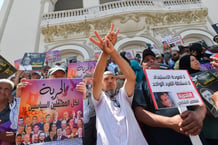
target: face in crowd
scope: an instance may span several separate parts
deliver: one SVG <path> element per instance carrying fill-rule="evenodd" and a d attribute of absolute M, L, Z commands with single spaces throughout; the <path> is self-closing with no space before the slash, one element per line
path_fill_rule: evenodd
<path fill-rule="evenodd" d="M 16 138 L 16 142 L 17 144 L 21 144 L 22 138 L 22 136 L 21 135 L 17 135 Z"/>
<path fill-rule="evenodd" d="M 107 72 L 104 73 L 103 78 L 102 84 L 103 86 L 103 90 L 106 91 L 115 90 L 117 86 L 117 83 L 116 78 L 112 72 L 107 71 Z"/>
<path fill-rule="evenodd" d="M 49 123 L 45 123 L 43 127 L 44 131 L 45 132 L 49 132 L 49 127 L 50 129 L 49 125 L 50 127 Z"/>
<path fill-rule="evenodd" d="M 156 59 L 153 55 L 149 55 L 145 56 L 142 62 L 142 65 L 143 69 L 159 69 L 160 66 L 159 65 Z"/>
<path fill-rule="evenodd" d="M 190 65 L 192 69 L 196 70 L 200 70 L 200 64 L 198 60 L 197 61 L 196 57 L 192 56 L 190 56 Z"/>
<path fill-rule="evenodd" d="M 39 135 L 39 142 L 44 142 L 45 137 L 46 137 L 44 132 L 41 132 Z"/>
<path fill-rule="evenodd" d="M 61 70 L 59 70 L 55 71 L 55 72 L 51 74 L 49 78 L 65 78 L 65 72 Z"/>
<path fill-rule="evenodd" d="M 1 104 L 7 104 L 8 102 L 8 100 L 11 95 L 12 88 L 10 84 L 9 83 L 1 82 L 0 85 L 0 100 Z"/>
<path fill-rule="evenodd" d="M 30 57 L 26 56 L 23 60 L 22 64 L 25 65 L 30 65 L 31 60 Z"/>
<path fill-rule="evenodd" d="M 160 96 L 161 102 L 165 107 L 171 107 L 172 106 L 172 102 L 168 95 L 165 93 Z"/>
<path fill-rule="evenodd" d="M 25 120 L 25 124 L 28 125 L 32 124 L 31 123 L 30 118 L 29 116 L 26 116 Z"/>
<path fill-rule="evenodd" d="M 38 134 L 33 134 L 33 140 L 32 138 L 33 142 L 34 143 L 38 143 Z"/>
<path fill-rule="evenodd" d="M 172 51 L 171 53 L 172 59 L 175 63 L 179 58 L 180 55 L 179 55 L 178 51 Z"/>
<path fill-rule="evenodd" d="M 38 121 L 38 120 L 37 116 L 33 116 L 32 119 L 32 125 L 36 124 Z"/>
<path fill-rule="evenodd" d="M 54 121 L 58 120 L 58 112 L 55 112 L 52 114 L 53 120 Z"/>

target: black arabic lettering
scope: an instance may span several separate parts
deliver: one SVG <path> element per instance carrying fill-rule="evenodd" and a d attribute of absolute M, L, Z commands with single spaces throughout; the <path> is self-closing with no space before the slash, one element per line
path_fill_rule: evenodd
<path fill-rule="evenodd" d="M 82 67 L 81 65 L 77 67 L 77 71 L 83 70 L 83 65 Z"/>
<path fill-rule="evenodd" d="M 52 89 L 48 86 L 43 88 L 42 88 L 39 93 L 41 94 L 39 95 L 44 95 L 48 93 L 49 92 L 51 96 L 54 92 L 54 88 Z M 45 84 L 42 85 L 45 86 Z"/>
<path fill-rule="evenodd" d="M 79 99 L 73 99 L 73 103 L 71 103 L 71 107 L 74 108 L 74 107 L 79 105 Z"/>
<path fill-rule="evenodd" d="M 51 99 L 54 100 L 56 99 L 57 95 L 61 94 L 63 91 L 64 91 L 62 85 L 63 87 L 62 81 L 61 79 L 61 84 L 60 91 L 59 92 L 54 95 L 56 96 L 52 96 Z M 65 88 L 65 83 L 64 86 Z"/>

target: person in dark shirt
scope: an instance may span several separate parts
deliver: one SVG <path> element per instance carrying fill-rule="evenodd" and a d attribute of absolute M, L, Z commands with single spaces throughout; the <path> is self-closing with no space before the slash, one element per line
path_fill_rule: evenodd
<path fill-rule="evenodd" d="M 143 78 L 143 80 L 137 83 L 135 87 L 135 91 L 133 101 L 133 108 L 137 119 L 141 125 L 141 128 L 147 140 L 149 145 L 193 145 L 188 135 L 199 135 L 201 131 L 206 113 L 206 109 L 205 105 L 193 107 L 193 110 L 189 110 L 181 114 L 179 112 L 178 108 L 172 108 L 156 110 L 152 99 L 151 93 L 148 86 L 146 78 Z M 154 55 L 152 51 L 146 49 L 143 53 L 142 61 L 142 65 L 144 69 L 160 69 Z M 204 145 L 205 145 L 204 138 L 202 141 Z"/>

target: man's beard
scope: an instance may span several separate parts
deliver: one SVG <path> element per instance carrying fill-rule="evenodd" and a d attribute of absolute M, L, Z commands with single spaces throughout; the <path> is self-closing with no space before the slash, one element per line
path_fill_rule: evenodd
<path fill-rule="evenodd" d="M 115 96 L 116 94 L 116 89 L 112 89 L 114 90 L 105 91 L 106 94 L 111 98 Z"/>

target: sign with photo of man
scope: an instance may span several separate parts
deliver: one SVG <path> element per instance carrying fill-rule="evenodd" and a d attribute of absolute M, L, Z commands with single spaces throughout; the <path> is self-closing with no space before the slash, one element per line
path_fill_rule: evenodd
<path fill-rule="evenodd" d="M 24 138 L 23 143 L 27 143 L 31 140 L 30 144 L 35 143 L 43 142 L 56 141 L 76 138 L 83 137 L 84 132 L 83 127 L 83 97 L 82 93 L 76 90 L 76 85 L 82 81 L 82 79 L 47 79 L 45 80 L 27 80 L 28 84 L 22 91 L 21 96 L 20 108 L 19 115 L 19 119 L 25 119 L 22 123 L 18 122 L 19 126 L 18 128 L 24 126 L 27 128 L 30 127 L 28 132 L 28 128 L 23 135 L 24 137 L 27 136 L 26 142 Z"/>
<path fill-rule="evenodd" d="M 186 70 L 152 70 L 148 69 L 150 70 L 145 70 L 145 75 L 148 81 L 148 85 L 151 93 L 154 104 L 156 109 L 160 109 L 174 107 L 183 107 L 196 105 L 204 103 L 203 102 L 198 92 L 195 87 L 195 86 Z"/>
<path fill-rule="evenodd" d="M 213 93 L 215 93 L 217 91 L 218 81 L 218 74 L 217 70 L 211 69 L 213 70 L 210 70 L 195 74 L 192 75 L 195 85 L 203 99 L 206 105 L 208 110 L 209 110 L 214 117 L 218 117 L 218 111 L 215 104 L 214 103 L 211 97 L 212 97 Z"/>
<path fill-rule="evenodd" d="M 19 70 L 41 70 L 41 69 L 44 65 L 45 60 L 46 56 L 46 53 L 25 53 L 19 66 Z"/>

